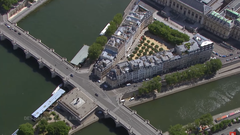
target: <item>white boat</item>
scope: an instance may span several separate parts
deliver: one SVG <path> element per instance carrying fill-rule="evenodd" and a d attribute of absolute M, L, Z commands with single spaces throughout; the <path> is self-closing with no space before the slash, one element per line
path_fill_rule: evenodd
<path fill-rule="evenodd" d="M 100 33 L 99 35 L 101 35 L 101 36 L 105 34 L 106 32 L 106 31 L 110 25 L 110 23 L 108 23 Z"/>
<path fill-rule="evenodd" d="M 17 133 L 19 130 L 18 128 L 12 135 L 17 135 Z"/>
<path fill-rule="evenodd" d="M 57 85 L 57 88 L 52 92 L 52 96 L 53 95 L 59 90 L 62 85 L 61 83 L 58 87 Z"/>

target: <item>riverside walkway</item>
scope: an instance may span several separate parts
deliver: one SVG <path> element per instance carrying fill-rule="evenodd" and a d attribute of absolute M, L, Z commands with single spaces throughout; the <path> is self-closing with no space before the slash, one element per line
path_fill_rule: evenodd
<path fill-rule="evenodd" d="M 37 60 L 39 64 L 39 68 L 46 67 L 51 71 L 52 77 L 58 76 L 63 79 L 64 85 L 70 85 L 77 88 L 81 90 L 89 97 L 94 100 L 97 105 L 103 110 L 105 117 L 111 117 L 115 122 L 117 126 L 122 126 L 128 131 L 129 135 L 160 135 L 161 131 L 152 126 L 149 121 L 142 118 L 134 111 L 120 104 L 115 100 L 113 100 L 109 97 L 97 86 L 89 80 L 89 74 L 82 74 L 77 71 L 76 68 L 69 63 L 66 58 L 64 58 L 59 55 L 52 49 L 48 47 L 39 40 L 34 37 L 27 32 L 22 29 L 15 24 L 11 23 L 5 16 L 0 16 L 0 39 L 1 41 L 6 39 L 12 42 L 14 50 L 19 48 L 23 50 L 27 58 L 33 57 Z M 94 96 L 98 92 L 98 97 Z M 10 25 L 10 28 L 6 27 Z M 73 75 L 72 77 L 69 75 Z"/>

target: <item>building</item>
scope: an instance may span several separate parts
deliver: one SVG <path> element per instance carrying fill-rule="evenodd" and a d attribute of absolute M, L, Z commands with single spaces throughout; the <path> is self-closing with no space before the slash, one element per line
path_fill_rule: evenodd
<path fill-rule="evenodd" d="M 130 13 L 126 16 L 121 24 L 106 44 L 104 50 L 100 56 L 98 60 L 94 66 L 94 70 L 93 72 L 97 77 L 101 79 L 110 71 L 113 66 L 117 64 L 120 60 L 124 58 L 128 52 L 130 47 L 134 42 L 143 29 L 149 25 L 152 21 L 153 20 L 152 13 L 141 5 L 136 5 Z"/>
<path fill-rule="evenodd" d="M 191 66 L 191 65 L 204 62 L 208 60 L 211 56 L 213 48 L 213 42 L 212 42 L 206 38 L 198 34 L 196 34 L 191 40 L 180 45 L 168 51 L 163 51 L 150 56 L 145 56 L 141 57 L 138 59 L 130 61 L 126 61 L 118 64 L 107 74 L 106 81 L 107 84 L 112 87 L 116 87 L 121 85 L 125 83 L 138 81 L 149 77 L 153 77 L 155 75 L 168 72 L 170 70 L 176 69 L 180 69 Z"/>
<path fill-rule="evenodd" d="M 86 59 L 88 55 L 88 51 L 89 47 L 90 46 L 84 45 L 83 46 L 79 51 L 74 57 L 71 61 L 72 64 L 77 65 L 82 64 Z"/>
<path fill-rule="evenodd" d="M 240 9 L 240 1 L 238 0 L 151 0 L 153 1 L 160 4 L 170 8 L 173 12 L 179 16 L 185 16 L 187 20 L 193 23 L 198 23 L 201 25 L 198 27 L 202 27 L 220 37 L 224 39 L 228 39 L 231 37 L 239 41 L 240 41 L 240 13 L 239 15 Z"/>
<path fill-rule="evenodd" d="M 186 16 L 188 20 L 193 22 L 197 22 L 201 24 L 205 23 L 204 22 L 204 16 L 209 13 L 212 9 L 213 8 L 207 5 L 207 4 L 210 0 L 175 0 L 152 0 L 162 5 L 170 7 L 175 13 L 181 15 Z"/>
<path fill-rule="evenodd" d="M 60 89 L 54 94 L 45 102 L 35 111 L 33 112 L 31 116 L 32 116 L 32 120 L 34 120 L 34 121 L 39 118 L 40 115 L 45 111 L 55 102 L 65 93 L 65 90 L 61 89 Z"/>
<path fill-rule="evenodd" d="M 70 114 L 74 117 L 70 119 L 72 120 L 78 120 L 80 122 L 82 121 L 88 116 L 98 107 L 94 101 L 78 89 L 76 88 L 72 90 L 65 95 L 59 100 L 58 104 L 61 109 L 65 110 L 70 113 Z"/>
<path fill-rule="evenodd" d="M 213 11 L 207 15 L 205 20 L 204 27 L 207 30 L 224 39 L 228 39 L 231 37 L 239 41 L 240 41 L 240 14 L 237 12 L 231 9 L 226 9 L 221 12 L 222 13 L 218 13 L 214 11 Z"/>

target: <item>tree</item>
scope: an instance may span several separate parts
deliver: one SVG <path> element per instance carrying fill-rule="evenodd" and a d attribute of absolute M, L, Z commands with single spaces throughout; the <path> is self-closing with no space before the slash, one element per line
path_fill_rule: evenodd
<path fill-rule="evenodd" d="M 70 129 L 70 127 L 66 125 L 67 124 L 62 121 L 57 121 L 59 122 L 54 122 L 49 124 L 47 128 L 47 133 L 48 131 L 47 135 L 68 135 L 68 133 Z"/>
<path fill-rule="evenodd" d="M 2 9 L 6 11 L 10 10 L 12 5 L 17 3 L 19 1 L 17 0 L 0 0 L 0 6 L 1 8 L 0 9 Z"/>
<path fill-rule="evenodd" d="M 213 125 L 213 119 L 211 114 L 209 113 L 203 115 L 199 118 L 200 120 L 200 124 L 203 125 Z"/>
<path fill-rule="evenodd" d="M 163 48 L 159 48 L 159 51 L 163 51 L 164 49 Z"/>
<path fill-rule="evenodd" d="M 135 47 L 135 50 L 138 51 L 140 49 L 137 47 Z"/>
<path fill-rule="evenodd" d="M 217 128 L 215 124 L 211 129 L 211 130 L 213 133 L 216 132 Z"/>
<path fill-rule="evenodd" d="M 154 45 L 153 41 L 151 44 L 152 45 Z"/>
<path fill-rule="evenodd" d="M 117 26 L 115 22 L 112 21 L 111 20 L 110 25 L 106 31 L 105 35 L 106 34 L 108 36 L 109 36 L 113 35 L 116 30 L 117 30 Z"/>
<path fill-rule="evenodd" d="M 47 131 L 47 129 L 48 123 L 46 119 L 41 119 L 43 120 L 40 120 L 37 126 L 37 128 L 38 128 L 40 133 L 43 133 Z"/>
<path fill-rule="evenodd" d="M 88 57 L 89 57 L 91 61 L 93 61 L 97 59 L 101 53 L 102 49 L 102 46 L 101 45 L 97 43 L 93 43 L 89 48 L 88 53 Z"/>
<path fill-rule="evenodd" d="M 170 126 L 170 128 L 168 130 L 169 134 L 172 135 L 187 135 L 187 133 L 185 133 L 183 126 L 179 124 L 176 125 L 172 126 Z"/>
<path fill-rule="evenodd" d="M 107 37 L 105 36 L 101 36 L 97 37 L 97 38 L 95 42 L 96 43 L 102 45 L 100 46 L 104 46 L 107 42 Z"/>
<path fill-rule="evenodd" d="M 147 43 L 150 43 L 150 40 L 147 40 Z"/>
<path fill-rule="evenodd" d="M 147 47 L 143 46 L 140 48 L 144 50 L 144 49 Z"/>
<path fill-rule="evenodd" d="M 19 127 L 19 131 L 16 133 L 19 135 L 34 135 L 34 131 L 33 126 L 29 123 L 24 123 L 26 124 L 21 124 Z"/>
<path fill-rule="evenodd" d="M 144 43 L 144 46 L 148 46 L 148 43 Z"/>
<path fill-rule="evenodd" d="M 141 47 L 143 45 L 139 44 L 138 47 Z"/>
<path fill-rule="evenodd" d="M 114 21 L 116 25 L 119 26 L 121 23 L 123 19 L 123 17 L 121 13 L 119 13 L 115 15 L 113 19 L 113 23 Z"/>
<path fill-rule="evenodd" d="M 158 48 L 160 47 L 157 45 L 155 45 L 156 50 Z"/>

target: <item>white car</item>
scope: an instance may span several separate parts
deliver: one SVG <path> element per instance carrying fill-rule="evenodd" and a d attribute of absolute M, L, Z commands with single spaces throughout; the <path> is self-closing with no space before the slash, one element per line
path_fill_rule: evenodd
<path fill-rule="evenodd" d="M 124 103 L 126 101 L 123 99 L 119 101 L 122 103 Z"/>
<path fill-rule="evenodd" d="M 126 85 L 126 86 L 130 86 L 132 84 L 129 83 L 127 84 Z"/>
<path fill-rule="evenodd" d="M 135 99 L 136 98 L 132 97 L 128 100 L 131 101 Z"/>
<path fill-rule="evenodd" d="M 98 80 L 98 83 L 101 83 L 101 80 Z"/>

